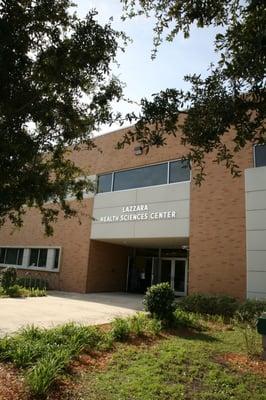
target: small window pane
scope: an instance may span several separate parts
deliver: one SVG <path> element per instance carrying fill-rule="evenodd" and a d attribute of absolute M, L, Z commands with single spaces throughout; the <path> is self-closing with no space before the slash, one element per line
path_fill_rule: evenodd
<path fill-rule="evenodd" d="M 18 249 L 18 252 L 17 265 L 22 265 L 22 264 L 24 249 Z"/>
<path fill-rule="evenodd" d="M 6 248 L 0 248 L 0 263 L 2 263 L 2 265 L 5 261 Z"/>
<path fill-rule="evenodd" d="M 112 174 L 110 173 L 111 174 L 106 174 L 98 176 L 97 193 L 110 192 L 111 190 L 112 178 Z"/>
<path fill-rule="evenodd" d="M 189 181 L 190 179 L 190 171 L 189 164 L 188 160 L 177 160 L 179 161 L 174 161 L 170 163 L 170 173 L 169 182 L 172 183 L 180 182 L 185 181 Z"/>
<path fill-rule="evenodd" d="M 55 255 L 53 269 L 57 269 L 58 268 L 59 260 L 59 254 L 60 250 L 59 249 L 55 249 Z"/>
<path fill-rule="evenodd" d="M 256 145 L 255 148 L 255 166 L 257 167 L 266 166 L 266 144 L 262 144 L 264 145 Z"/>
<path fill-rule="evenodd" d="M 18 249 L 14 248 L 7 248 L 5 263 L 5 264 L 16 265 L 17 261 L 17 259 Z"/>
<path fill-rule="evenodd" d="M 37 266 L 38 261 L 38 257 L 39 249 L 31 249 L 30 252 L 30 264 L 28 265 L 33 266 Z"/>
<path fill-rule="evenodd" d="M 144 187 L 163 184 L 167 184 L 167 163 L 156 165 L 145 167 L 124 171 L 114 173 L 114 191 L 119 190 L 131 189 L 133 188 Z"/>
<path fill-rule="evenodd" d="M 47 259 L 47 254 L 48 250 L 46 249 L 40 249 L 39 252 L 39 254 L 38 267 L 46 267 Z"/>

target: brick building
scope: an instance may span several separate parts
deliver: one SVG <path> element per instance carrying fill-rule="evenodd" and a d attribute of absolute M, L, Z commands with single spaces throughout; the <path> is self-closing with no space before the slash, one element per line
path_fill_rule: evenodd
<path fill-rule="evenodd" d="M 102 152 L 95 150 L 73 151 L 71 157 L 79 166 L 89 170 L 91 177 L 97 181 L 97 193 L 87 193 L 81 203 L 69 199 L 79 211 L 79 218 L 65 219 L 61 215 L 51 237 L 45 237 L 39 213 L 32 209 L 27 212 L 23 228 L 19 231 L 8 223 L 0 229 L 0 265 L 15 265 L 20 275 L 27 274 L 48 279 L 50 288 L 76 292 L 117 291 L 143 292 L 153 283 L 169 281 L 177 294 L 181 296 L 194 292 L 215 293 L 225 293 L 239 298 L 252 297 L 266 297 L 266 146 L 247 147 L 235 157 L 242 172 L 241 178 L 233 178 L 225 167 L 213 162 L 214 155 L 208 155 L 206 161 L 206 181 L 199 187 L 193 183 L 193 172 L 181 158 L 187 151 L 172 135 L 164 147 L 151 149 L 147 156 L 132 145 L 122 150 L 114 149 L 125 129 L 99 136 L 96 141 Z"/>

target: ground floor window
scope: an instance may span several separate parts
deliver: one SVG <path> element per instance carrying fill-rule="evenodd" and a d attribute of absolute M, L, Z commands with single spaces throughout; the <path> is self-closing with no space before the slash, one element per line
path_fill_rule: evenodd
<path fill-rule="evenodd" d="M 36 269 L 51 270 L 55 271 L 59 269 L 60 248 L 38 248 L 32 247 L 26 248 L 22 247 L 18 248 L 14 247 L 0 247 L 0 266 L 13 266 L 30 269 Z"/>

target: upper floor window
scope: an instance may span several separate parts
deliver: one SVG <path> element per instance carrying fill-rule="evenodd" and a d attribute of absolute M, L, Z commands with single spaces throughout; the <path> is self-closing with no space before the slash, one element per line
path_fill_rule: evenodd
<path fill-rule="evenodd" d="M 266 144 L 263 144 L 259 145 L 255 145 L 254 148 L 254 157 L 255 167 L 257 167 L 266 166 Z"/>
<path fill-rule="evenodd" d="M 97 186 L 97 192 L 100 193 L 107 192 L 111 191 L 112 181 L 112 173 L 108 173 L 108 174 L 99 175 L 98 177 Z"/>
<path fill-rule="evenodd" d="M 140 168 L 132 169 L 125 171 L 116 172 L 114 175 L 114 184 L 113 189 L 114 191 L 121 190 L 158 185 L 167 183 L 167 163 L 155 165 Z"/>
<path fill-rule="evenodd" d="M 190 171 L 189 162 L 186 160 L 176 160 L 142 167 L 105 174 L 98 175 L 97 193 L 124 190 L 165 184 L 186 181 L 190 181 Z"/>
<path fill-rule="evenodd" d="M 187 160 L 178 160 L 176 161 L 170 162 L 169 170 L 169 183 L 173 183 L 185 181 L 189 181 L 190 179 L 190 174 L 189 161 Z"/>

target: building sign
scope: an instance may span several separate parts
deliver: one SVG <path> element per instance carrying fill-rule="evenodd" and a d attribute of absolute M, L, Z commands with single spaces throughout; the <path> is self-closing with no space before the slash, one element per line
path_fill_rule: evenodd
<path fill-rule="evenodd" d="M 175 210 L 157 211 L 150 211 L 147 204 L 141 204 L 137 205 L 123 206 L 121 214 L 115 215 L 102 216 L 97 220 L 100 222 L 105 223 L 122 222 L 139 221 L 162 220 L 173 219 L 177 218 L 177 214 Z"/>

